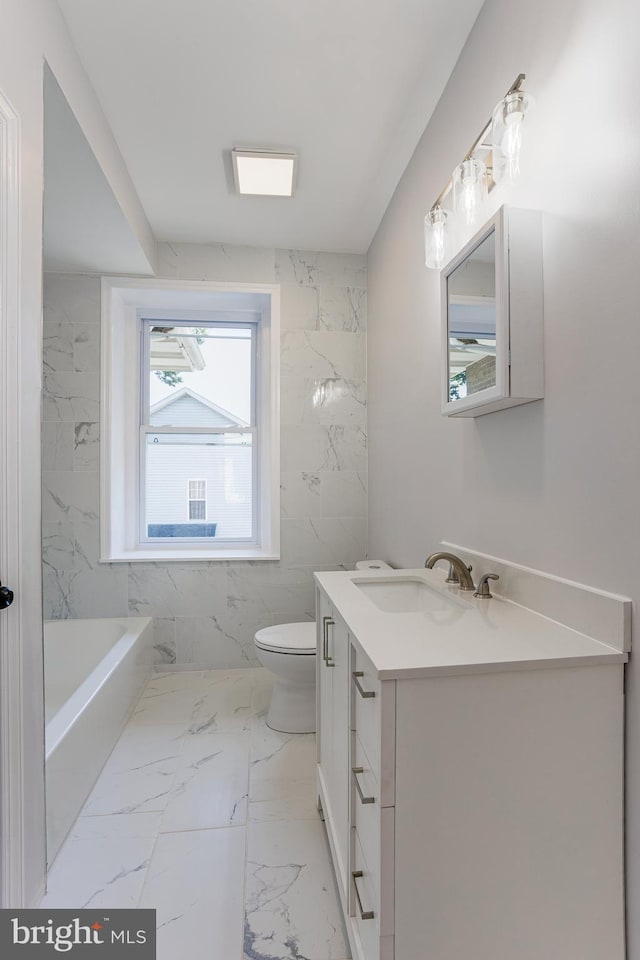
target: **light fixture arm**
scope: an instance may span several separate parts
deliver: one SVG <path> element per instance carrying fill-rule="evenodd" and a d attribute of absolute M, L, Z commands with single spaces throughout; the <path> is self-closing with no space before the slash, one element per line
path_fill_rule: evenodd
<path fill-rule="evenodd" d="M 469 160 L 487 137 L 491 130 L 493 117 L 492 116 L 482 129 L 463 158 L 463 162 Z M 430 210 L 433 211 L 442 205 L 442 203 L 452 189 L 453 185 L 453 180 L 451 176 L 432 204 Z M 520 73 L 506 93 L 503 99 L 520 90 L 526 78 L 525 73 Z"/>

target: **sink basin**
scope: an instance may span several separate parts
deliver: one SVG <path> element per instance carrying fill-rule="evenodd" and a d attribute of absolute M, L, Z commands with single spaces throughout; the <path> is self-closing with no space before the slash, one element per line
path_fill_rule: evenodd
<path fill-rule="evenodd" d="M 355 586 L 381 611 L 398 613 L 409 612 L 434 612 L 450 610 L 458 605 L 454 599 L 442 594 L 420 579 L 398 578 L 390 580 L 353 581 Z"/>

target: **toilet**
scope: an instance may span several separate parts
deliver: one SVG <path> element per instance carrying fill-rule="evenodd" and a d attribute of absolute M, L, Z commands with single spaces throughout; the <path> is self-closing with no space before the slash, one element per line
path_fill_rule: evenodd
<path fill-rule="evenodd" d="M 276 679 L 266 719 L 267 726 L 277 731 L 288 733 L 315 733 L 316 721 L 315 687 L 316 681 L 316 623 L 312 621 L 276 625 L 256 631 L 254 640 L 257 657 L 264 667 L 275 674 Z M 389 565 L 381 561 L 358 561 L 355 566 L 358 570 L 377 570 L 390 569 Z"/>

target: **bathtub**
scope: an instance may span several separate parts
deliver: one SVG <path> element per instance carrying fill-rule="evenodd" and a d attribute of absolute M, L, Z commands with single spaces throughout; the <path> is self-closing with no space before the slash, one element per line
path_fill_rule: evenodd
<path fill-rule="evenodd" d="M 47 854 L 50 865 L 84 804 L 106 760 L 111 752 L 152 670 L 153 627 L 151 618 L 126 618 L 46 621 L 44 631 L 46 776 L 47 786 Z"/>

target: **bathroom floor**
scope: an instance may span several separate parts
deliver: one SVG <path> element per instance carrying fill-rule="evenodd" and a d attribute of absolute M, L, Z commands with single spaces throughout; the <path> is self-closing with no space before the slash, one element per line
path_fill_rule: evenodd
<path fill-rule="evenodd" d="M 172 960 L 181 955 L 193 960 L 345 960 L 350 957 L 333 878 L 325 832 L 316 810 L 315 735 L 286 735 L 269 730 L 264 719 L 272 682 L 271 674 L 261 669 L 164 674 L 151 679 L 76 823 L 53 864 L 42 906 L 107 908 L 150 907 L 158 911 L 158 960 Z"/>

